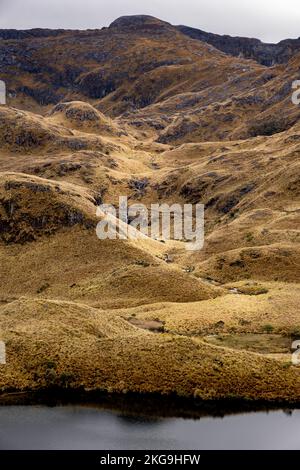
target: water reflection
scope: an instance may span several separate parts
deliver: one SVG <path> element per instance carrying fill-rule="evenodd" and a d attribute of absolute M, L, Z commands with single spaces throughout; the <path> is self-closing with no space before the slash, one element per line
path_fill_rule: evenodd
<path fill-rule="evenodd" d="M 300 449 L 300 410 L 281 410 L 266 412 L 264 411 L 229 415 L 219 418 L 206 416 L 200 419 L 176 417 L 161 418 L 153 416 L 130 414 L 127 410 L 124 414 L 118 411 L 104 409 L 93 405 L 86 406 L 78 405 L 66 405 L 54 407 L 31 405 L 27 406 L 0 406 L 0 449 L 96 449 L 101 450 L 130 449 L 177 449 Z"/>

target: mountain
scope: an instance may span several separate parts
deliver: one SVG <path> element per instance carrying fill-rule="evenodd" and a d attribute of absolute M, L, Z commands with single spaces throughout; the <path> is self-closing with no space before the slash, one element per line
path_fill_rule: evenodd
<path fill-rule="evenodd" d="M 52 35 L 46 31 L 44 36 L 30 36 L 20 39 L 2 39 L 0 51 L 1 74 L 6 79 L 11 103 L 23 102 L 27 106 L 38 104 L 42 106 L 51 105 L 63 100 L 90 100 L 91 104 L 101 105 L 102 109 L 111 115 L 115 116 L 125 112 L 141 108 L 167 97 L 196 89 L 200 90 L 221 82 L 221 78 L 216 72 L 217 63 L 223 70 L 224 76 L 229 75 L 238 76 L 243 68 L 243 62 L 228 57 L 206 44 L 195 42 L 167 23 L 152 18 L 141 16 L 120 19 L 100 31 L 59 31 Z M 247 61 L 244 65 L 247 71 L 259 68 Z"/>
<path fill-rule="evenodd" d="M 177 27 L 179 31 L 194 39 L 205 42 L 226 53 L 235 56 L 254 60 L 261 64 L 269 67 L 274 65 L 287 63 L 292 57 L 300 51 L 300 38 L 296 39 L 289 39 L 283 40 L 276 44 L 269 43 L 265 43 L 255 38 L 237 37 L 215 34 L 203 31 L 199 29 L 181 25 Z"/>
<path fill-rule="evenodd" d="M 107 29 L 85 31 L 41 30 L 0 32 L 0 78 L 8 84 L 8 104 L 0 107 L 0 339 L 6 341 L 8 362 L 0 371 L 0 391 L 64 388 L 121 392 L 154 392 L 207 399 L 299 400 L 300 370 L 291 364 L 291 343 L 299 337 L 300 193 L 300 107 L 291 103 L 292 81 L 299 78 L 300 54 L 292 54 L 286 63 L 266 66 L 259 57 L 245 58 L 235 50 L 222 51 L 214 44 L 189 37 L 186 31 L 155 18 L 141 15 L 117 18 Z M 188 252 L 185 239 L 99 240 L 96 235 L 97 207 L 100 203 L 118 204 L 120 195 L 150 208 L 151 203 L 205 204 L 205 243 L 202 251 Z"/>
<path fill-rule="evenodd" d="M 6 81 L 9 93 L 8 104 L 43 114 L 50 110 L 52 106 L 65 101 L 81 101 L 88 102 L 101 112 L 112 118 L 119 117 L 123 125 L 132 127 L 138 136 L 142 132 L 162 143 L 176 144 L 195 141 L 243 139 L 257 135 L 268 135 L 288 129 L 297 121 L 300 109 L 291 103 L 291 85 L 298 77 L 299 58 L 294 57 L 286 64 L 267 68 L 253 61 L 231 56 L 204 42 L 193 40 L 168 23 L 147 16 L 121 17 L 107 28 L 93 31 L 64 31 L 32 30 L 19 37 L 15 32 L 1 35 L 5 38 L 0 43 L 1 77 Z"/>

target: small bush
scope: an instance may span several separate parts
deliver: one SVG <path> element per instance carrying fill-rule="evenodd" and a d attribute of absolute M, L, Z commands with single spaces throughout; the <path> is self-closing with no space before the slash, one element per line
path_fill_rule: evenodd
<path fill-rule="evenodd" d="M 263 326 L 262 329 L 262 330 L 267 333 L 271 333 L 275 330 L 274 329 L 273 325 L 269 324 L 267 324 Z"/>
<path fill-rule="evenodd" d="M 251 137 L 262 136 L 270 136 L 284 131 L 288 129 L 291 125 L 291 123 L 286 122 L 278 120 L 279 119 L 272 119 L 274 120 L 262 121 L 258 122 L 252 125 L 253 126 L 249 128 L 249 133 Z"/>
<path fill-rule="evenodd" d="M 245 237 L 246 241 L 250 242 L 253 241 L 254 237 L 253 233 L 249 232 L 247 233 L 246 233 Z"/>
<path fill-rule="evenodd" d="M 296 328 L 295 326 L 291 332 L 291 334 L 292 338 L 299 339 L 300 337 L 300 326 L 296 326 Z"/>
<path fill-rule="evenodd" d="M 74 382 L 75 378 L 73 374 L 69 373 L 63 373 L 59 376 L 58 381 L 59 386 L 63 387 L 64 388 L 69 388 L 72 382 Z"/>
<path fill-rule="evenodd" d="M 51 286 L 47 283 L 43 284 L 38 290 L 37 288 L 37 292 L 38 294 L 43 292 L 49 288 Z"/>

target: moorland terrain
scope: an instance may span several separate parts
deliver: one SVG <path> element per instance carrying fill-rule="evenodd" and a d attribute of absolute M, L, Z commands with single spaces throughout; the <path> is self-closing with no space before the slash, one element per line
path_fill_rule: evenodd
<path fill-rule="evenodd" d="M 20 31 L 0 30 L 0 77 L 7 85 L 7 106 L 0 106 L 0 336 L 7 346 L 7 364 L 0 367 L 0 388 L 2 392 L 61 388 L 123 392 L 154 392 L 206 399 L 235 398 L 300 401 L 300 369 L 291 362 L 291 341 L 300 338 L 300 107 L 291 102 L 291 83 L 299 78 L 300 50 L 299 40 L 283 42 L 275 47 L 250 40 L 221 37 L 184 27 L 176 27 L 149 16 L 121 17 L 105 29 L 84 31 L 44 30 Z M 185 250 L 185 241 L 139 240 L 99 240 L 96 235 L 96 208 L 101 202 L 117 204 L 119 195 L 126 195 L 134 203 L 205 203 L 205 244 L 203 250 L 192 252 Z"/>

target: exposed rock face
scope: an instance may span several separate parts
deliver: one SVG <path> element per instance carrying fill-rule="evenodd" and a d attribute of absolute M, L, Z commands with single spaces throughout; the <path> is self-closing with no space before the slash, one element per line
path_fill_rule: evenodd
<path fill-rule="evenodd" d="M 258 39 L 242 37 L 234 37 L 227 35 L 220 35 L 206 32 L 199 29 L 179 25 L 178 28 L 181 32 L 194 39 L 208 43 L 220 50 L 228 54 L 238 57 L 242 57 L 248 59 L 252 59 L 265 66 L 271 66 L 278 64 L 287 63 L 294 54 L 300 51 L 300 38 L 296 39 L 289 39 L 281 41 L 277 44 L 272 44 L 264 43 Z"/>

